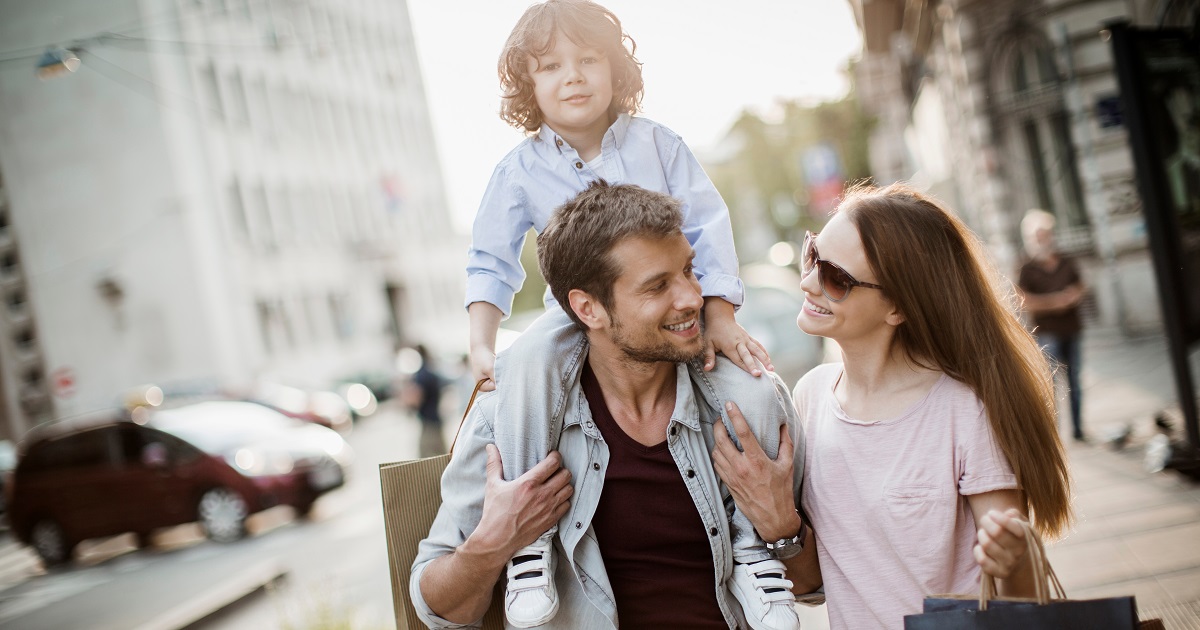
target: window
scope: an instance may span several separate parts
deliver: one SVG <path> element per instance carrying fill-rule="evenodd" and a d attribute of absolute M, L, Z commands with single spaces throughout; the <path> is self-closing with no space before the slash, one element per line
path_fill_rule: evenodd
<path fill-rule="evenodd" d="M 329 309 L 334 323 L 334 329 L 338 339 L 344 341 L 353 338 L 353 324 L 347 303 L 347 298 L 343 295 L 330 295 L 328 298 Z"/>
<path fill-rule="evenodd" d="M 215 67 L 210 64 L 204 67 L 201 71 L 202 101 L 210 116 L 215 120 L 221 120 L 225 117 L 217 73 Z"/>
<path fill-rule="evenodd" d="M 1060 231 L 1086 227 L 1088 222 L 1069 118 L 1064 104 L 1063 85 L 1055 64 L 1052 45 L 1039 33 L 1027 29 L 1010 35 L 1009 45 L 996 56 L 1001 72 L 996 73 L 998 84 L 994 84 L 1000 133 L 1004 138 L 1010 161 L 1014 212 L 1018 214 L 1029 208 L 1042 208 L 1058 216 Z"/>
<path fill-rule="evenodd" d="M 30 454 L 30 463 L 21 467 L 26 470 L 43 471 L 71 468 L 96 467 L 112 464 L 116 453 L 113 441 L 115 427 L 104 427 L 47 441 L 38 449 Z"/>
<path fill-rule="evenodd" d="M 250 111 L 245 88 L 241 74 L 236 69 L 227 82 L 230 99 L 230 109 L 229 116 L 232 121 L 243 127 L 248 127 L 250 119 Z"/>
<path fill-rule="evenodd" d="M 240 184 L 236 178 L 229 183 L 229 204 L 232 222 L 235 231 L 238 237 L 244 239 L 248 239 L 251 232 L 249 226 L 244 195 Z"/>

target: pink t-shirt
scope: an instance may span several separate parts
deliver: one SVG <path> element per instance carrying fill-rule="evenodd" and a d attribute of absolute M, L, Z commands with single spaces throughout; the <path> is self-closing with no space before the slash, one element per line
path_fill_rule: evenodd
<path fill-rule="evenodd" d="M 831 625 L 834 630 L 903 629 L 903 615 L 921 612 L 923 598 L 929 594 L 978 592 L 980 572 L 972 554 L 977 528 L 965 496 L 996 490 L 1018 488 L 1016 478 L 994 439 L 981 401 L 968 386 L 943 374 L 922 400 L 895 418 L 867 423 L 847 416 L 836 399 L 832 390 L 843 369 L 841 364 L 825 364 L 813 370 L 797 384 L 794 399 L 807 436 L 802 505 L 814 528 Z"/>

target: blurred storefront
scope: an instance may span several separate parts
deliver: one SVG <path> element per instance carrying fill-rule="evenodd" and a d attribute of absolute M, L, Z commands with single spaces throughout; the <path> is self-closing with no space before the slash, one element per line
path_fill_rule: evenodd
<path fill-rule="evenodd" d="M 1020 258 L 1019 218 L 1030 208 L 1041 208 L 1056 214 L 1059 246 L 1080 258 L 1094 298 L 1086 306 L 1093 325 L 1118 329 L 1127 334 L 1160 329 L 1162 322 L 1126 129 L 1121 118 L 1106 22 L 1122 19 L 1143 27 L 1196 26 L 1200 10 L 1199 0 L 850 0 L 864 38 L 863 61 L 856 66 L 856 85 L 862 102 L 876 121 L 870 140 L 871 171 L 879 183 L 910 179 L 952 205 L 988 244 L 1002 272 L 1015 272 Z"/>
<path fill-rule="evenodd" d="M 396 347 L 418 342 L 457 351 L 452 333 L 467 330 L 462 307 L 462 257 L 468 242 L 451 227 L 406 5 L 392 0 L 52 0 L 34 3 L 0 0 L 0 42 L 17 53 L 0 60 L 0 371 L 1 437 L 17 437 L 36 422 L 110 406 L 125 389 L 143 383 L 227 383 L 264 377 L 318 382 L 391 365 Z M 75 60 L 74 65 L 47 66 L 42 50 Z"/>

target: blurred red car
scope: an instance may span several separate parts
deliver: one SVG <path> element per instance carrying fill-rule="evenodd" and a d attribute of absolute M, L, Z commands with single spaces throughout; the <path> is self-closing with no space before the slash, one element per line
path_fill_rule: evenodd
<path fill-rule="evenodd" d="M 144 545 L 157 528 L 198 521 L 209 538 L 224 543 L 244 536 L 246 516 L 280 504 L 293 506 L 299 514 L 306 514 L 320 495 L 344 484 L 351 451 L 341 436 L 330 430 L 294 420 L 259 405 L 233 401 L 213 401 L 151 412 L 144 425 L 116 417 L 90 422 L 88 426 L 72 428 L 48 427 L 25 441 L 12 481 L 9 521 L 15 537 L 33 547 L 48 566 L 68 562 L 76 545 L 82 540 L 133 531 Z"/>

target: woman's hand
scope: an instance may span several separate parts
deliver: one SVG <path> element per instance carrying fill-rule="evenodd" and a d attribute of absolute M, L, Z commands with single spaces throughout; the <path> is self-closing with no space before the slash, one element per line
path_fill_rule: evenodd
<path fill-rule="evenodd" d="M 1027 544 L 1025 538 L 1026 530 L 1021 523 L 1025 523 L 1020 512 L 1013 507 L 1004 511 L 990 510 L 978 521 L 977 543 L 974 549 L 974 557 L 984 573 L 999 579 L 1009 579 L 1027 564 Z"/>
<path fill-rule="evenodd" d="M 725 406 L 744 451 L 740 451 L 720 425 L 714 428 L 715 448 L 712 455 L 715 470 L 727 485 L 739 509 L 751 522 L 763 540 L 773 541 L 794 536 L 799 532 L 802 523 L 796 510 L 793 484 L 794 476 L 794 445 L 786 426 L 780 426 L 780 444 L 778 456 L 773 460 L 766 455 L 735 404 L 730 402 Z"/>

